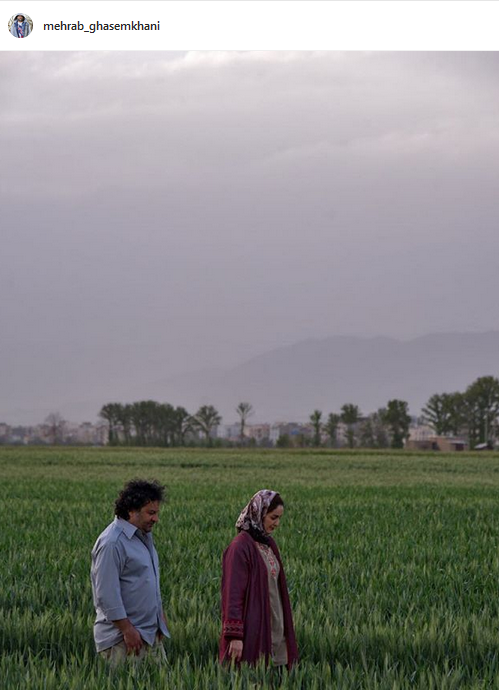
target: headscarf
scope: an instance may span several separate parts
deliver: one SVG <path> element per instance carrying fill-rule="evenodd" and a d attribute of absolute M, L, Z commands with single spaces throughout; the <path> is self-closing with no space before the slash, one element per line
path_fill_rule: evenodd
<path fill-rule="evenodd" d="M 241 512 L 235 525 L 238 531 L 246 531 L 257 541 L 261 543 L 269 544 L 269 534 L 264 531 L 263 520 L 271 503 L 278 492 L 270 490 L 264 489 L 257 492 Z"/>

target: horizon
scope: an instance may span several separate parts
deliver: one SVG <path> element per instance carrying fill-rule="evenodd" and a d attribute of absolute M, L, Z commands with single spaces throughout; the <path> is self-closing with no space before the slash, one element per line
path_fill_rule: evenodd
<path fill-rule="evenodd" d="M 492 335 L 499 335 L 499 330 L 490 330 L 477 332 L 460 332 L 450 333 L 446 332 L 425 334 L 409 339 L 398 339 L 381 335 L 370 337 L 362 337 L 355 335 L 333 335 L 316 339 L 310 338 L 257 354 L 234 367 L 214 369 L 219 376 L 225 375 L 255 361 L 301 345 L 339 340 L 353 340 L 363 342 L 368 342 L 378 340 L 403 344 L 434 337 L 472 337 Z M 78 420 L 64 415 L 64 406 L 47 407 L 45 416 L 41 415 L 38 421 L 28 421 L 9 423 L 5 418 L 0 423 L 13 427 L 32 427 L 43 426 L 45 417 L 54 412 L 60 414 L 67 424 L 81 425 L 87 423 L 98 425 L 100 416 L 97 411 L 94 416 L 82 417 Z M 266 424 L 273 424 L 285 421 L 303 424 L 307 423 L 309 414 L 303 414 L 298 416 L 284 417 L 277 414 L 271 416 L 263 417 L 257 422 L 251 422 L 251 425 Z M 129 397 L 125 401 L 143 401 L 149 399 L 160 402 L 168 402 L 174 406 L 182 406 L 181 403 L 165 399 L 150 397 Z M 205 369 L 195 371 L 189 371 L 168 380 L 172 382 L 178 380 L 182 381 L 182 377 L 199 376 L 206 373 Z M 367 411 L 361 406 L 362 416 L 368 416 L 387 403 L 381 401 L 378 407 L 372 407 Z M 212 404 L 217 408 L 216 400 L 208 402 L 206 397 L 189 412 L 193 415 L 198 407 L 207 403 Z M 421 406 L 416 412 L 410 408 L 409 412 L 414 419 L 421 417 Z M 499 376 L 499 366 L 496 372 L 484 372 L 476 377 L 490 375 Z M 158 380 L 143 384 L 141 387 L 158 386 Z M 118 398 L 110 398 L 100 404 L 102 405 L 119 400 Z M 236 417 L 232 423 L 222 423 L 228 426 L 238 423 Z M 226 412 L 222 416 L 223 422 L 230 417 Z M 408 400 L 401 392 L 397 399 Z M 244 397 L 236 398 L 235 402 L 244 399 Z M 346 398 L 344 404 L 353 400 Z M 428 398 L 436 392 L 430 392 Z"/>

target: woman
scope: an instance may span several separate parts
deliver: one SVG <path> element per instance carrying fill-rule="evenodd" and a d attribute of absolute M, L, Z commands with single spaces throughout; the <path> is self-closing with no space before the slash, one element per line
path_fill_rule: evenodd
<path fill-rule="evenodd" d="M 236 521 L 237 534 L 223 554 L 222 581 L 222 632 L 219 652 L 220 660 L 243 661 L 254 665 L 262 656 L 267 664 L 271 660 L 274 665 L 291 667 L 298 657 L 290 604 L 283 567 L 277 546 L 271 535 L 279 525 L 284 509 L 283 500 L 277 492 L 269 490 L 261 490 L 253 496 Z"/>

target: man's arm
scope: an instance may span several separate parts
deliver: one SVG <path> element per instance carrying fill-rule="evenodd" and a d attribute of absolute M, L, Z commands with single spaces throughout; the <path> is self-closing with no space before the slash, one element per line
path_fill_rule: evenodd
<path fill-rule="evenodd" d="M 141 636 L 129 620 L 122 599 L 120 585 L 120 577 L 121 563 L 118 547 L 113 542 L 99 546 L 92 554 L 92 573 L 96 604 L 103 612 L 107 620 L 112 622 L 122 633 L 128 652 L 134 651 L 138 653 L 142 645 Z"/>

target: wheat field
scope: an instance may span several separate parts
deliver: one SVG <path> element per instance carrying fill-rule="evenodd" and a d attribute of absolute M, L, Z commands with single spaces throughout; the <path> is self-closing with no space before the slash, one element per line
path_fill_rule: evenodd
<path fill-rule="evenodd" d="M 0 552 L 4 566 L 0 592 L 0 680 L 3 688 L 163 689 L 342 688 L 499 688 L 499 453 L 459 454 L 310 450 L 201 450 L 53 448 L 0 448 L 0 477 L 2 485 Z M 89 577 L 91 545 L 113 517 L 113 502 L 124 482 L 135 476 L 158 479 L 167 486 L 167 499 L 154 535 L 160 559 L 163 602 L 173 636 L 167 647 L 167 665 L 157 670 L 151 663 L 109 671 L 94 651 L 92 628 L 94 615 Z M 218 666 L 216 655 L 220 628 L 219 601 L 221 553 L 234 534 L 234 521 L 251 495 L 261 487 L 279 490 L 286 504 L 284 517 L 276 536 L 286 569 L 301 660 L 296 668 L 280 680 L 262 668 L 233 670 Z"/>

